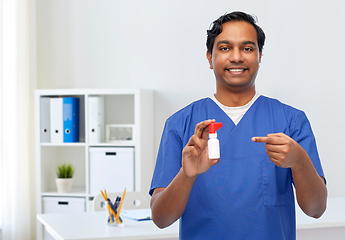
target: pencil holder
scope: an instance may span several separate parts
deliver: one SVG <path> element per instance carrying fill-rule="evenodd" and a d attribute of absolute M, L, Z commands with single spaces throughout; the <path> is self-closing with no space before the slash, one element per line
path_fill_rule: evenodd
<path fill-rule="evenodd" d="M 119 205 L 120 202 L 116 200 L 113 205 L 109 199 L 106 205 L 107 223 L 110 226 L 121 226 L 124 224 L 122 219 L 120 215 L 119 217 L 118 211 Z M 118 215 L 118 217 L 115 216 Z"/>
<path fill-rule="evenodd" d="M 111 226 L 121 226 L 123 225 L 123 221 L 121 217 L 120 216 L 121 209 L 123 204 L 125 195 L 126 193 L 126 189 L 124 189 L 124 191 L 122 195 L 122 197 L 117 196 L 113 204 L 109 198 L 108 198 L 106 190 L 104 190 L 104 193 L 101 189 L 101 193 L 105 201 L 107 211 L 106 212 L 108 213 L 107 224 Z"/>

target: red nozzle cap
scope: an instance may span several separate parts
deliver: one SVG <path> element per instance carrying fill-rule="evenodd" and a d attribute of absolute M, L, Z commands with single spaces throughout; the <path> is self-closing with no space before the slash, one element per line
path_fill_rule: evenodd
<path fill-rule="evenodd" d="M 216 133 L 217 130 L 223 126 L 224 125 L 220 122 L 216 123 L 213 123 L 209 124 L 209 133 L 212 134 Z"/>

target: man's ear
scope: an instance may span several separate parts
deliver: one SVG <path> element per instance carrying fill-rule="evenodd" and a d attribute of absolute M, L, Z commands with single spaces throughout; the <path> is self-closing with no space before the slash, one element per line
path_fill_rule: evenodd
<path fill-rule="evenodd" d="M 210 68 L 211 69 L 213 69 L 212 58 L 212 52 L 211 54 L 208 50 L 206 53 L 207 53 L 206 56 L 209 62 Z"/>
<path fill-rule="evenodd" d="M 262 52 L 260 52 L 259 55 L 259 63 L 261 63 Z"/>

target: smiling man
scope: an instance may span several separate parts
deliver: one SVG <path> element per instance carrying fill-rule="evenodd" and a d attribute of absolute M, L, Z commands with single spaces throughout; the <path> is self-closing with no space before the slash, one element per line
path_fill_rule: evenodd
<path fill-rule="evenodd" d="M 250 23 L 243 21 L 231 21 L 223 24 L 222 27 L 222 31 L 215 39 L 213 49 L 211 47 L 207 54 L 207 58 L 210 64 L 210 68 L 215 70 L 214 71 L 217 83 L 217 89 L 216 98 L 226 106 L 235 107 L 244 105 L 251 100 L 255 92 L 255 80 L 261 59 L 262 54 L 259 50 L 257 40 L 257 35 L 254 27 Z M 236 97 L 242 100 L 239 102 L 235 99 L 229 98 L 227 92 L 234 92 L 241 95 Z M 234 97 L 232 93 L 230 97 Z M 224 100 L 220 98 L 223 96 Z M 236 102 L 231 102 L 232 100 Z"/>
<path fill-rule="evenodd" d="M 265 39 L 265 35 L 252 16 L 242 12 L 234 12 L 222 16 L 214 22 L 211 29 L 207 31 L 207 58 L 216 78 L 216 92 L 214 96 L 196 101 L 171 116 L 166 122 L 162 137 L 150 190 L 152 217 L 156 225 L 161 228 L 167 227 L 180 218 L 180 239 L 282 239 L 291 240 L 296 238 L 295 207 L 295 198 L 293 189 L 295 185 L 297 202 L 306 215 L 317 218 L 321 216 L 326 208 L 327 190 L 314 136 L 309 122 L 304 112 L 257 93 L 255 89 L 255 81 L 261 59 Z M 209 159 L 207 142 L 208 138 L 208 125 L 216 120 L 224 125 L 217 133 L 220 144 L 220 159 Z"/>

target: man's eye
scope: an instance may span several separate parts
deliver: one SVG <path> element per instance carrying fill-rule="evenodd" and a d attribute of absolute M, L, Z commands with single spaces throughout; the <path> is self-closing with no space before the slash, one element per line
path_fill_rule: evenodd
<path fill-rule="evenodd" d="M 243 49 L 245 50 L 243 51 L 253 51 L 253 49 L 249 47 L 247 47 Z"/>
<path fill-rule="evenodd" d="M 227 47 L 221 47 L 220 50 L 225 51 L 229 50 L 229 48 Z"/>

